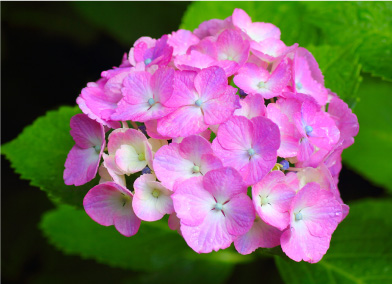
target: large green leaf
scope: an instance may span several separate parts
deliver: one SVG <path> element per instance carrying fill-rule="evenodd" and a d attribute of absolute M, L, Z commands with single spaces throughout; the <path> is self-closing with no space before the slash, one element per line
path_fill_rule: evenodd
<path fill-rule="evenodd" d="M 360 57 L 360 62 L 363 66 L 364 70 L 373 74 L 387 79 L 392 81 L 392 3 L 387 1 L 383 2 L 363 1 L 365 2 L 342 2 L 325 3 L 317 2 L 306 2 L 305 4 L 309 9 L 306 16 L 308 21 L 312 23 L 323 31 L 323 37 L 328 44 L 345 46 L 355 43 L 358 47 L 356 52 Z"/>
<path fill-rule="evenodd" d="M 374 283 L 392 283 L 392 243 L 391 239 L 392 231 L 392 200 L 366 200 L 355 203 L 351 207 L 350 212 L 346 220 L 341 223 L 332 237 L 330 249 L 320 262 L 315 264 L 311 264 L 304 262 L 297 263 L 293 261 L 288 261 L 278 257 L 275 260 L 284 281 L 289 284 L 324 284 L 329 283 L 340 284 L 359 283 L 363 284 Z"/>
<path fill-rule="evenodd" d="M 25 128 L 21 134 L 14 140 L 2 146 L 1 151 L 11 163 L 16 172 L 20 174 L 22 179 L 31 180 L 31 185 L 36 186 L 47 192 L 48 196 L 54 201 L 81 207 L 83 198 L 89 189 L 98 182 L 94 181 L 79 187 L 65 185 L 63 179 L 64 164 L 68 153 L 73 146 L 74 142 L 69 132 L 71 127 L 69 125 L 71 117 L 80 112 L 79 107 L 62 107 L 56 111 L 50 111 L 44 116 L 39 118 L 31 125 Z"/>
<path fill-rule="evenodd" d="M 325 82 L 325 86 L 337 94 L 351 106 L 354 106 L 358 100 L 357 95 L 358 88 L 362 79 L 360 75 L 361 66 L 358 62 L 358 56 L 353 53 L 353 46 L 348 46 L 344 47 L 323 45 L 324 46 L 310 46 L 306 48 L 314 55 L 324 76 Z"/>
<path fill-rule="evenodd" d="M 357 114 L 360 127 L 359 133 L 355 139 L 355 143 L 350 147 L 343 151 L 343 160 L 346 164 L 377 185 L 385 187 L 392 193 L 392 177 L 391 172 L 392 150 L 392 116 L 391 112 L 392 106 L 392 101 L 391 97 L 392 91 L 392 83 L 384 81 L 380 79 L 369 77 L 365 77 L 363 82 L 359 90 L 359 96 L 360 100 L 355 109 L 355 113 Z"/>
<path fill-rule="evenodd" d="M 164 273 L 163 268 L 174 273 L 177 268 L 182 270 L 178 277 L 188 283 L 185 279 L 188 273 L 204 271 L 203 273 L 214 275 L 214 279 L 208 279 L 209 282 L 217 283 L 228 276 L 234 264 L 251 260 L 252 256 L 242 256 L 230 250 L 226 250 L 209 254 L 197 254 L 187 246 L 182 237 L 176 232 L 169 229 L 165 221 L 151 222 L 142 222 L 139 232 L 134 236 L 127 238 L 118 233 L 113 226 L 105 227 L 94 222 L 84 211 L 63 205 L 57 209 L 46 213 L 43 217 L 40 226 L 49 241 L 67 254 L 77 254 L 84 258 L 96 259 L 98 262 L 121 268 L 153 272 L 149 277 L 153 279 L 169 276 Z M 221 272 L 220 276 L 208 271 L 208 266 Z M 171 281 L 176 281 L 172 277 Z M 169 282 L 169 278 L 164 281 Z"/>
<path fill-rule="evenodd" d="M 267 22 L 276 25 L 281 31 L 281 39 L 288 45 L 298 42 L 301 46 L 318 43 L 318 30 L 314 25 L 307 23 L 306 10 L 306 6 L 298 2 L 259 2 L 255 1 L 227 2 L 216 2 L 202 1 L 200 2 L 193 2 L 188 8 L 183 18 L 181 28 L 191 30 L 196 28 L 204 21 L 212 19 L 223 19 L 233 14 L 234 8 L 240 8 L 246 11 L 251 18 L 253 22 Z"/>

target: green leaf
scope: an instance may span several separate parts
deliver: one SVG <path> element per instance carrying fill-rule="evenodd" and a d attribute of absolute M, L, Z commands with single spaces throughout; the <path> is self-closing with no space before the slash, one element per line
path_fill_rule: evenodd
<path fill-rule="evenodd" d="M 100 2 L 94 3 L 90 2 L 75 2 L 70 3 L 77 13 L 83 18 L 93 25 L 105 32 L 110 36 L 115 39 L 125 47 L 129 49 L 138 37 L 147 36 L 154 38 L 159 38 L 164 34 L 168 34 L 178 27 L 179 22 L 179 18 L 188 3 L 184 2 L 167 2 L 163 3 L 155 2 L 137 2 L 133 1 L 125 2 Z"/>
<path fill-rule="evenodd" d="M 82 207 L 82 201 L 88 190 L 98 183 L 94 180 L 80 187 L 70 186 L 65 185 L 63 179 L 64 164 L 68 153 L 73 146 L 74 142 L 69 132 L 71 127 L 69 125 L 71 117 L 80 112 L 79 107 L 62 107 L 56 111 L 50 111 L 44 116 L 39 118 L 31 125 L 25 128 L 17 138 L 2 146 L 2 152 L 10 162 L 15 171 L 20 174 L 22 179 L 31 180 L 31 185 L 39 187 L 47 193 L 51 200 L 57 203 L 67 203 L 78 207 Z"/>
<path fill-rule="evenodd" d="M 220 2 L 198 1 L 192 3 L 188 8 L 182 20 L 181 28 L 193 31 L 196 28 L 204 21 L 212 19 L 224 19 L 231 15 L 235 8 L 240 8 L 246 11 L 251 18 L 253 22 L 267 22 L 276 25 L 281 31 L 281 38 L 287 46 L 298 42 L 301 46 L 318 43 L 318 29 L 313 25 L 307 22 L 306 6 L 298 2 L 257 2 L 251 1 L 231 2 Z"/>
<path fill-rule="evenodd" d="M 170 230 L 165 221 L 151 222 L 142 222 L 139 232 L 134 236 L 127 238 L 118 233 L 113 226 L 105 227 L 94 222 L 84 211 L 64 205 L 55 210 L 50 211 L 43 216 L 40 226 L 44 234 L 51 243 L 66 253 L 79 255 L 83 258 L 96 259 L 98 262 L 121 268 L 153 272 L 151 279 L 159 278 L 160 275 L 164 275 L 163 268 L 174 272 L 178 267 L 184 270 L 178 275 L 179 279 L 186 279 L 187 272 L 207 271 L 206 265 L 222 271 L 222 278 L 228 276 L 234 264 L 252 260 L 253 256 L 243 256 L 229 249 L 208 254 L 198 254 L 188 247 L 182 237 L 175 231 Z M 219 283 L 220 277 L 216 276 L 215 282 Z"/>
<path fill-rule="evenodd" d="M 360 128 L 354 144 L 343 152 L 343 161 L 350 167 L 375 184 L 381 186 L 386 187 L 392 194 L 392 177 L 391 172 L 392 150 L 392 114 L 391 116 L 392 102 L 391 98 L 392 90 L 392 83 L 384 81 L 380 79 L 369 77 L 365 77 L 359 91 L 359 95 L 360 101 L 355 108 L 355 112 L 358 118 Z"/>
<path fill-rule="evenodd" d="M 353 45 L 345 47 L 324 45 L 322 46 L 309 46 L 307 48 L 315 57 L 324 76 L 325 82 L 325 86 L 337 94 L 352 107 L 355 105 L 358 99 L 357 94 L 358 88 L 362 80 L 360 74 L 361 66 L 358 61 L 359 61 L 358 56 L 353 53 Z"/>
<path fill-rule="evenodd" d="M 349 216 L 338 227 L 332 238 L 330 248 L 321 261 L 315 264 L 311 264 L 304 262 L 295 262 L 291 260 L 288 261 L 276 256 L 275 260 L 282 277 L 287 284 L 314 284 L 318 283 L 322 284 L 329 283 L 341 284 L 358 283 L 364 284 L 373 283 L 392 283 L 392 244 L 391 240 L 392 228 L 392 200 L 366 200 L 355 203 L 351 206 Z"/>
<path fill-rule="evenodd" d="M 356 52 L 359 56 L 364 70 L 371 73 L 376 76 L 380 76 L 388 80 L 392 80 L 392 2 L 375 2 L 371 1 L 367 2 L 342 2 L 325 3 L 317 2 L 307 2 L 304 4 L 308 7 L 307 20 L 322 30 L 325 43 L 332 45 L 339 45 L 346 46 L 354 43 L 358 46 Z"/>

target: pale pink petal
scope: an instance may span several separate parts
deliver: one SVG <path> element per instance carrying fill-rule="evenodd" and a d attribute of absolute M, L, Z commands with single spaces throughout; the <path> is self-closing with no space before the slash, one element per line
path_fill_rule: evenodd
<path fill-rule="evenodd" d="M 241 108 L 234 111 L 234 115 L 240 116 L 244 116 L 249 119 L 251 119 L 258 116 L 264 116 L 266 111 L 266 107 L 264 103 L 264 100 L 262 96 L 258 94 L 254 94 L 253 96 L 252 94 L 247 96 L 244 99 L 240 100 Z"/>
<path fill-rule="evenodd" d="M 174 69 L 166 67 L 167 68 L 161 68 L 156 71 L 152 76 L 151 81 L 151 88 L 155 102 L 159 102 L 163 103 L 169 100 L 173 92 L 174 74 Z"/>
<path fill-rule="evenodd" d="M 143 123 L 146 127 L 146 131 L 149 136 L 155 139 L 162 139 L 167 140 L 171 139 L 171 137 L 167 137 L 163 136 L 162 135 L 158 133 L 157 128 L 157 120 L 149 120 Z"/>
<path fill-rule="evenodd" d="M 184 238 L 188 245 L 194 250 L 199 253 L 208 253 L 212 251 L 217 251 L 220 249 L 224 249 L 230 246 L 233 241 L 233 236 L 228 233 L 225 222 L 225 218 L 223 214 L 214 210 L 208 212 L 204 222 L 199 225 L 194 227 L 185 225 L 182 220 L 181 227 L 181 231 Z"/>
<path fill-rule="evenodd" d="M 227 78 L 222 68 L 216 67 L 210 67 L 199 72 L 195 78 L 194 83 L 195 88 L 200 97 L 203 102 L 216 98 L 222 94 L 226 91 L 227 83 Z"/>
<path fill-rule="evenodd" d="M 331 236 L 321 237 L 316 237 L 306 232 L 307 229 L 305 224 L 304 224 L 295 228 L 291 228 L 283 232 L 280 240 L 282 249 L 288 257 L 298 262 L 302 260 L 313 263 L 320 261 L 323 256 L 327 251 L 329 247 Z"/>
<path fill-rule="evenodd" d="M 166 214 L 170 214 L 174 211 L 172 201 L 170 197 L 171 191 L 162 186 L 160 183 L 155 181 L 154 175 L 148 174 L 144 174 L 135 180 L 134 186 L 135 192 L 132 204 L 135 214 L 141 219 L 147 221 L 156 221 L 162 218 Z"/>
<path fill-rule="evenodd" d="M 223 124 L 219 126 L 217 138 L 220 144 L 224 149 L 231 150 L 249 150 L 252 146 L 253 126 L 252 122 L 244 117 L 239 117 L 233 116 L 230 120 Z"/>
<path fill-rule="evenodd" d="M 192 135 L 183 139 L 179 146 L 180 153 L 182 157 L 192 162 L 196 165 L 200 166 L 201 160 L 202 155 L 207 154 L 212 154 L 212 150 L 211 145 L 206 139 L 200 136 L 196 135 Z"/>
<path fill-rule="evenodd" d="M 114 225 L 119 232 L 125 236 L 131 236 L 137 233 L 140 225 L 140 219 L 137 218 L 132 209 L 132 193 L 128 190 L 112 182 L 108 182 L 106 183 L 100 184 L 92 188 L 86 195 L 83 201 L 83 205 L 86 212 L 94 221 L 104 226 Z"/>
<path fill-rule="evenodd" d="M 203 115 L 200 107 L 195 105 L 193 106 L 185 106 L 178 109 L 167 116 L 159 120 L 157 128 L 158 132 L 163 136 L 176 137 L 185 137 L 191 135 L 200 133 L 207 129 L 208 125 L 204 123 Z"/>
<path fill-rule="evenodd" d="M 82 149 L 75 144 L 68 154 L 65 164 L 65 169 L 63 175 L 64 183 L 67 185 L 73 185 L 77 186 L 82 185 L 93 179 L 96 175 L 98 170 L 100 159 L 100 155 L 95 148 Z"/>
<path fill-rule="evenodd" d="M 252 227 L 247 233 L 235 239 L 234 244 L 237 251 L 241 254 L 250 254 L 258 248 L 262 247 L 263 248 L 270 248 L 280 245 L 280 239 L 282 232 L 276 228 L 267 224 L 257 216 Z"/>
<path fill-rule="evenodd" d="M 251 199 L 244 193 L 237 195 L 230 199 L 230 201 L 223 205 L 222 211 L 224 212 L 226 219 L 227 231 L 232 235 L 237 236 L 242 235 L 249 231 L 253 224 L 255 217 L 255 211 Z"/>
<path fill-rule="evenodd" d="M 181 224 L 191 226 L 196 226 L 201 225 L 207 216 L 211 211 L 216 203 L 213 197 L 209 192 L 204 189 L 203 184 L 203 177 L 193 177 L 195 178 L 188 179 L 180 183 L 176 183 L 175 191 L 172 196 L 173 203 L 174 209 L 177 214 L 177 217 L 181 219 Z"/>
<path fill-rule="evenodd" d="M 218 124 L 222 123 L 226 121 L 233 115 L 234 111 L 240 107 L 239 100 L 239 96 L 235 95 L 237 90 L 231 86 L 227 86 L 226 92 L 218 98 L 207 101 L 202 104 L 202 108 L 204 113 L 204 119 L 206 124 L 211 125 Z"/>
<path fill-rule="evenodd" d="M 170 145 L 164 146 L 159 149 L 156 153 L 153 163 L 153 167 L 158 178 L 166 188 L 173 190 L 173 187 L 176 181 L 182 181 L 189 178 L 202 175 L 199 173 L 194 173 L 192 168 L 196 165 L 193 162 L 187 159 L 180 154 L 180 145 L 176 143 L 171 143 Z"/>
<path fill-rule="evenodd" d="M 178 31 L 174 32 L 170 35 L 169 34 L 168 44 L 173 47 L 173 56 L 177 56 L 183 54 L 185 54 L 190 46 L 197 44 L 199 42 L 199 38 L 196 36 L 191 32 L 187 30 L 179 29 Z"/>
<path fill-rule="evenodd" d="M 223 204 L 229 200 L 233 197 L 241 193 L 246 194 L 247 188 L 242 179 L 240 175 L 235 169 L 228 167 L 210 171 L 204 176 L 203 181 L 203 185 L 206 191 L 213 195 L 217 202 Z"/>
<path fill-rule="evenodd" d="M 116 152 L 115 156 L 115 160 L 116 164 L 119 168 L 119 169 L 125 173 L 130 174 L 135 173 L 142 170 L 142 169 L 146 167 L 147 163 L 144 156 L 141 160 L 139 154 L 142 154 L 137 152 L 136 152 L 135 148 L 130 145 L 122 145 Z"/>
<path fill-rule="evenodd" d="M 223 165 L 220 159 L 212 154 L 205 154 L 201 156 L 200 165 L 200 173 L 203 175 L 212 170 L 222 168 L 223 166 Z"/>

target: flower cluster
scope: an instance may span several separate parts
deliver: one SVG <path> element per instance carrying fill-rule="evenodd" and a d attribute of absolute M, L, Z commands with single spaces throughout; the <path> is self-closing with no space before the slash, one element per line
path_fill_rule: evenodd
<path fill-rule="evenodd" d="M 214 19 L 204 22 L 194 31 L 179 30 L 156 40 L 146 36 L 138 39 L 118 67 L 102 72 L 102 77 L 82 90 L 77 102 L 84 114 L 78 114 L 71 119 L 71 134 L 77 144 L 71 149 L 65 164 L 64 179 L 66 184 L 81 185 L 93 179 L 99 172 L 100 182 L 86 194 L 83 204 L 86 212 L 95 221 L 104 226 L 113 225 L 124 237 L 136 234 L 142 221 L 156 221 L 169 214 L 168 226 L 182 235 L 188 245 L 199 254 L 227 248 L 233 243 L 239 253 L 248 254 L 260 247 L 269 248 L 281 245 L 283 251 L 295 261 L 318 262 L 326 252 L 333 232 L 348 213 L 348 206 L 343 203 L 337 186 L 343 150 L 352 144 L 358 131 L 358 121 L 345 102 L 324 86 L 324 79 L 316 61 L 310 52 L 296 44 L 287 47 L 280 39 L 280 30 L 272 24 L 255 22 L 241 9 L 235 9 L 231 17 L 223 20 Z"/>

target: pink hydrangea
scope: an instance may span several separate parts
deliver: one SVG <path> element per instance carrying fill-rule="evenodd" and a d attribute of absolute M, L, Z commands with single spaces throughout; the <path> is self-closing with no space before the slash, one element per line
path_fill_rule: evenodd
<path fill-rule="evenodd" d="M 71 134 L 76 144 L 69 153 L 65 164 L 64 179 L 66 184 L 80 185 L 93 179 L 99 173 L 100 181 L 85 196 L 83 204 L 88 215 L 99 224 L 106 226 L 114 225 L 122 235 L 131 236 L 137 233 L 141 220 L 149 222 L 158 221 L 168 214 L 168 226 L 179 233 L 193 250 L 201 254 L 227 248 L 233 243 L 239 254 L 249 254 L 259 248 L 271 248 L 280 244 L 284 252 L 295 261 L 318 262 L 327 251 L 331 237 L 338 224 L 347 216 L 349 208 L 341 199 L 338 183 L 342 151 L 352 144 L 358 132 L 358 120 L 346 103 L 324 85 L 324 78 L 314 57 L 309 51 L 295 44 L 288 46 L 281 40 L 279 28 L 270 23 L 254 22 L 244 10 L 235 9 L 232 15 L 223 20 L 213 19 L 202 23 L 193 32 L 181 29 L 156 39 L 144 36 L 138 39 L 118 67 L 102 72 L 100 79 L 82 90 L 76 102 L 84 113 L 71 118 Z"/>

